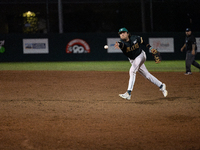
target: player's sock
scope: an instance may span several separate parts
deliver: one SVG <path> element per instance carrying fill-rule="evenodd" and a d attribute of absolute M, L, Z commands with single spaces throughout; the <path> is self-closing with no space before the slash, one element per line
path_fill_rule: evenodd
<path fill-rule="evenodd" d="M 163 86 L 163 84 L 160 85 L 162 86 L 158 87 L 161 89 Z"/>
<path fill-rule="evenodd" d="M 131 91 L 129 90 L 126 92 L 130 95 L 131 95 Z"/>

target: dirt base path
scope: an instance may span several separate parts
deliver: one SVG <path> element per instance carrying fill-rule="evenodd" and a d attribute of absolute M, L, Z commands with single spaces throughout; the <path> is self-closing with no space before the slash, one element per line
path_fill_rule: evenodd
<path fill-rule="evenodd" d="M 200 73 L 193 73 L 193 75 L 186 76 L 182 73 L 152 73 L 160 80 L 166 83 L 169 94 L 165 99 L 157 87 L 145 79 L 138 73 L 131 100 L 129 101 L 121 99 L 117 94 L 126 92 L 129 76 L 127 72 L 79 72 L 57 71 L 0 71 L 1 76 L 0 81 L 0 149 L 5 150 L 84 150 L 110 149 L 119 150 L 133 150 L 200 150 Z"/>

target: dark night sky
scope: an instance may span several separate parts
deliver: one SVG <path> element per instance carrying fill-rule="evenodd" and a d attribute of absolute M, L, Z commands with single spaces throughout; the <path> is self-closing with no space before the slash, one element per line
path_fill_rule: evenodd
<path fill-rule="evenodd" d="M 142 32 L 141 9 L 141 4 L 139 0 L 128 0 L 121 1 L 123 0 L 99 0 L 95 1 L 85 0 L 84 1 L 78 0 L 73 1 L 67 0 L 63 0 L 63 11 L 64 31 L 65 33 L 72 32 L 116 32 L 119 28 L 123 27 L 127 27 L 131 32 Z M 199 22 L 200 10 L 199 8 L 200 4 L 200 0 L 153 0 L 153 32 L 180 32 L 184 31 L 186 27 L 191 27 L 195 31 L 199 32 L 200 20 Z M 29 11 L 35 12 L 38 18 L 38 19 L 42 19 L 47 20 L 47 9 L 46 0 L 25 1 L 12 0 L 6 1 L 0 0 L 0 5 L 1 7 L 0 12 L 1 16 L 0 27 L 0 33 L 5 32 L 6 27 L 8 33 L 22 33 L 23 23 L 22 13 Z M 58 33 L 58 9 L 57 0 L 48 0 L 49 2 L 48 7 L 49 17 L 49 33 Z M 145 20 L 146 32 L 151 32 L 150 19 L 150 5 L 149 0 L 144 0 L 145 4 Z"/>

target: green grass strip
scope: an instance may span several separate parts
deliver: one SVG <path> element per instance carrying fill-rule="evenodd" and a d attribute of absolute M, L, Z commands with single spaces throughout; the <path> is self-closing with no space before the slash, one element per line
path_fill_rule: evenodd
<path fill-rule="evenodd" d="M 131 65 L 128 60 L 126 61 L 86 61 L 66 62 L 11 62 L 7 63 L 3 62 L 0 63 L 0 70 L 48 70 L 67 71 L 128 71 Z M 146 61 L 145 64 L 147 68 L 149 71 L 158 72 L 185 72 L 185 61 L 180 60 L 182 61 L 162 61 L 161 63 L 157 64 L 153 61 Z M 197 72 L 200 70 L 192 66 L 192 72 Z M 196 62 L 200 63 L 200 60 Z"/>

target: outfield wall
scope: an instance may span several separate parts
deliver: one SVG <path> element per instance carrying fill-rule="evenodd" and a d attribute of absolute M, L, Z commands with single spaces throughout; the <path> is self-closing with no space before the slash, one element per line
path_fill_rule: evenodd
<path fill-rule="evenodd" d="M 114 42 L 119 38 L 117 33 L 71 33 L 67 34 L 0 34 L 0 62 L 19 62 L 42 61 L 97 61 L 128 60 L 120 51 L 113 49 Z M 145 41 L 150 43 L 153 46 L 158 48 L 161 53 L 163 60 L 185 60 L 185 53 L 180 53 L 180 48 L 184 45 L 185 33 L 136 33 L 134 34 L 142 36 Z M 153 60 L 152 54 L 144 47 L 146 51 L 147 55 L 147 60 Z M 200 42 L 198 42 L 199 46 L 198 53 L 195 59 L 200 60 Z M 104 47 L 105 43 L 109 45 L 109 49 L 105 51 Z M 194 33 L 197 38 L 198 36 L 198 41 L 200 41 L 200 33 Z"/>

